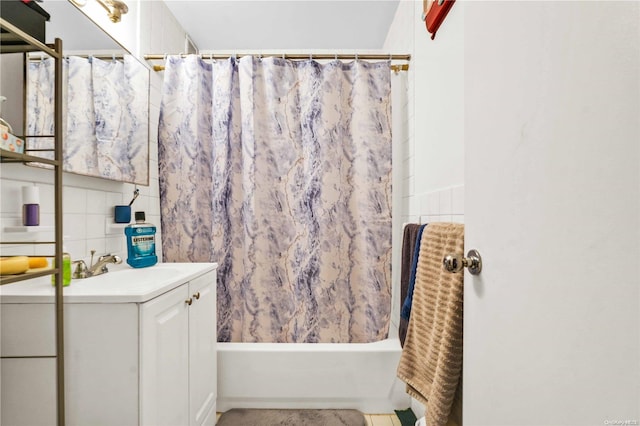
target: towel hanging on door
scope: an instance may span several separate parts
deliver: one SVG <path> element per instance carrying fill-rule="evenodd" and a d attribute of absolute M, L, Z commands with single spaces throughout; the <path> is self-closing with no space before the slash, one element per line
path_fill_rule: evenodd
<path fill-rule="evenodd" d="M 426 405 L 427 424 L 431 426 L 444 426 L 448 422 L 454 401 L 459 384 L 462 368 L 463 275 L 446 272 L 442 266 L 442 260 L 446 254 L 456 254 L 462 256 L 464 251 L 464 225 L 452 223 L 431 223 L 424 230 L 421 240 L 411 314 L 405 343 L 397 371 L 397 376 L 407 384 L 407 393 Z"/>

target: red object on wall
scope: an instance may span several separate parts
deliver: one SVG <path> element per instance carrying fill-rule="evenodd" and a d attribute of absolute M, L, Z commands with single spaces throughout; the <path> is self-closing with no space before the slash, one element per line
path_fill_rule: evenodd
<path fill-rule="evenodd" d="M 438 29 L 444 20 L 452 6 L 455 0 L 436 0 L 429 2 L 425 2 L 425 5 L 430 4 L 425 11 L 425 19 L 424 19 L 426 26 L 428 32 L 432 33 L 431 38 L 433 40 Z"/>

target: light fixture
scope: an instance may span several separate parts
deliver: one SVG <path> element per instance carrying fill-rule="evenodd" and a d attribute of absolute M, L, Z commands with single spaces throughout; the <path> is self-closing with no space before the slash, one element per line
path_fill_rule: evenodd
<path fill-rule="evenodd" d="M 117 0 L 96 0 L 107 12 L 109 17 L 112 22 L 116 23 L 121 21 L 121 15 L 128 13 L 128 6 L 123 1 Z M 79 8 L 83 7 L 87 4 L 87 0 L 68 0 L 73 4 Z"/>
<path fill-rule="evenodd" d="M 120 22 L 122 14 L 126 14 L 128 11 L 128 6 L 123 1 L 117 0 L 95 0 L 99 3 L 104 7 L 108 14 L 111 21 L 115 23 Z"/>

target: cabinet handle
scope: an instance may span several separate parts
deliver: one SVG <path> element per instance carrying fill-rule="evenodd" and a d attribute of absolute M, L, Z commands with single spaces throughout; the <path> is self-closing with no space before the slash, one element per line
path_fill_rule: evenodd
<path fill-rule="evenodd" d="M 190 299 L 185 300 L 185 302 L 187 305 L 191 305 L 192 303 L 192 298 L 188 298 Z"/>
<path fill-rule="evenodd" d="M 200 296 L 200 294 L 198 291 L 197 293 L 192 296 L 197 300 L 199 300 Z"/>

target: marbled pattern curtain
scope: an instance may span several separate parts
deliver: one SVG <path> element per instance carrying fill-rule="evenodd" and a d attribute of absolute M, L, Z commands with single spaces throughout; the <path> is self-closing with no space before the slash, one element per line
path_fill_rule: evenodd
<path fill-rule="evenodd" d="M 159 159 L 164 261 L 218 261 L 218 337 L 220 341 L 252 342 L 336 342 L 347 343 L 376 341 L 387 337 L 391 305 L 391 158 L 390 63 L 291 61 L 273 57 L 262 59 L 252 57 L 207 63 L 195 56 L 183 57 L 167 57 L 159 126 Z"/>
<path fill-rule="evenodd" d="M 63 63 L 63 135 L 63 169 L 68 172 L 116 180 L 148 184 L 148 126 L 149 70 L 129 54 L 120 60 L 104 60 L 71 56 L 67 57 Z M 52 135 L 54 130 L 54 59 L 29 61 L 27 77 L 27 135 Z M 27 138 L 29 148 L 52 149 L 53 138 Z M 53 158 L 53 153 L 42 153 L 44 157 Z"/>

